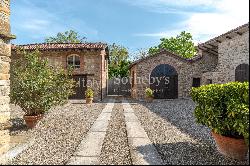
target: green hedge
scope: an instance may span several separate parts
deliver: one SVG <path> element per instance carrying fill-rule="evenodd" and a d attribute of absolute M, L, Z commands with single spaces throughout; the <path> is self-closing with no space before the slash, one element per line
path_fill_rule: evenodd
<path fill-rule="evenodd" d="M 197 105 L 195 109 L 195 115 L 197 122 L 206 126 L 212 129 L 213 131 L 222 135 L 236 137 L 244 137 L 248 145 L 249 142 L 249 82 L 239 83 L 241 82 L 233 82 L 225 84 L 212 84 L 206 85 L 196 88 L 192 88 L 191 95 L 193 100 Z"/>

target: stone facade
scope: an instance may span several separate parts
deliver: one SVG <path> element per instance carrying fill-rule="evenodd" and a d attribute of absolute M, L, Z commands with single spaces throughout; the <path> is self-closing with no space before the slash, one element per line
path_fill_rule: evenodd
<path fill-rule="evenodd" d="M 11 46 L 9 43 L 12 38 L 12 36 L 10 33 L 10 25 L 9 21 L 10 13 L 10 1 L 8 0 L 0 0 L 0 155 L 7 149 L 8 149 L 10 139 L 9 132 L 8 128 L 10 124 L 9 122 L 10 114 L 10 109 L 9 104 L 10 100 L 9 95 L 10 89 L 9 84 L 10 86 L 9 76 L 10 78 L 9 72 L 10 66 Z"/>
<path fill-rule="evenodd" d="M 225 83 L 235 81 L 235 68 L 241 64 L 249 64 L 249 35 L 248 24 L 243 24 L 245 25 L 239 27 L 211 40 L 200 45 L 197 56 L 192 59 L 185 59 L 178 55 L 171 53 L 166 50 L 164 50 L 157 54 L 137 61 L 130 66 L 130 72 L 132 80 L 132 89 L 131 96 L 137 99 L 141 99 L 145 98 L 145 89 L 150 86 L 149 79 L 152 72 L 158 65 L 162 64 L 166 64 L 170 65 L 175 68 L 178 74 L 178 97 L 183 98 L 190 97 L 190 91 L 193 85 L 193 78 L 200 78 L 200 85 L 203 85 L 211 83 Z M 141 79 L 144 78 L 144 81 Z"/>
<path fill-rule="evenodd" d="M 240 65 L 241 64 L 248 64 L 249 66 L 249 30 L 241 35 L 237 35 L 233 37 L 230 39 L 225 40 L 218 44 L 218 55 L 219 53 L 218 60 L 218 64 L 214 72 L 210 72 L 206 73 L 203 74 L 203 83 L 204 85 L 207 79 L 211 79 L 213 83 L 225 83 L 235 81 L 235 73 L 236 67 Z"/>
<path fill-rule="evenodd" d="M 209 56 L 208 54 L 204 54 L 203 56 L 196 59 L 190 60 L 184 59 L 177 55 L 171 53 L 165 50 L 156 55 L 148 58 L 132 66 L 130 70 L 132 81 L 132 97 L 137 99 L 141 99 L 145 98 L 145 89 L 150 86 L 149 79 L 151 73 L 155 67 L 161 64 L 166 64 L 170 65 L 175 68 L 178 74 L 178 97 L 183 98 L 188 97 L 191 89 L 192 85 L 193 78 L 201 78 L 203 71 L 212 71 L 216 65 L 218 60 L 216 56 Z M 206 65 L 209 63 L 211 65 Z M 142 82 L 142 78 L 144 79 Z"/>
<path fill-rule="evenodd" d="M 107 68 L 105 68 L 107 61 L 108 56 L 107 52 L 106 47 L 102 47 L 104 48 L 96 49 L 91 49 L 82 48 L 77 49 L 73 48 L 61 49 L 54 49 L 40 50 L 41 54 L 41 57 L 44 58 L 48 59 L 49 64 L 56 67 L 61 67 L 66 69 L 67 67 L 67 57 L 71 55 L 76 55 L 80 56 L 80 68 L 78 68 L 74 69 L 73 74 L 74 75 L 86 75 L 87 79 L 88 80 L 83 80 L 87 82 L 87 86 L 92 88 L 94 92 L 94 100 L 99 100 L 103 99 L 106 94 L 106 88 Z M 13 46 L 12 49 L 12 60 L 13 62 L 21 57 L 21 55 L 16 53 L 15 48 L 18 46 Z M 13 65 L 10 66 L 14 67 Z"/>

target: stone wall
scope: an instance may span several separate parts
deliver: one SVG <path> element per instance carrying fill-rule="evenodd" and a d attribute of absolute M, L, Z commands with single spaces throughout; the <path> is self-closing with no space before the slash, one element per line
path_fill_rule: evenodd
<path fill-rule="evenodd" d="M 218 45 L 218 54 L 219 52 L 218 61 L 218 65 L 216 68 L 215 72 L 204 73 L 203 76 L 203 84 L 206 84 L 206 79 L 211 79 L 213 84 L 214 83 L 225 83 L 235 81 L 235 70 L 238 65 L 243 64 L 249 64 L 249 31 L 247 31 L 247 32 L 241 35 L 237 35 L 231 39 L 228 39 L 224 41 Z"/>
<path fill-rule="evenodd" d="M 107 67 L 105 70 L 104 67 L 104 60 L 106 56 L 106 52 L 104 50 L 94 49 L 87 50 L 73 49 L 69 49 L 67 50 L 59 51 L 54 50 L 48 51 L 41 51 L 41 55 L 43 58 L 47 58 L 49 62 L 52 66 L 55 66 L 65 68 L 67 67 L 67 57 L 70 55 L 76 54 L 76 55 L 80 56 L 80 67 L 79 69 L 75 69 L 73 74 L 77 75 L 81 74 L 83 75 L 87 75 L 87 86 L 92 87 L 95 93 L 94 100 L 99 100 L 103 97 L 101 97 L 101 91 L 105 96 L 106 92 L 106 81 L 105 83 Z M 21 55 L 17 55 L 13 49 L 12 56 L 13 61 L 20 58 Z M 100 80 L 103 79 L 103 81 Z"/>
<path fill-rule="evenodd" d="M 196 60 L 187 60 L 171 53 L 166 51 L 166 52 L 161 53 L 152 57 L 146 59 L 140 62 L 135 65 L 130 69 L 131 77 L 134 77 L 135 84 L 132 88 L 132 97 L 134 98 L 141 99 L 145 97 L 145 96 L 144 92 L 147 87 L 150 87 L 149 81 L 150 75 L 153 69 L 157 66 L 161 64 L 166 64 L 170 65 L 174 67 L 178 74 L 178 96 L 179 98 L 183 98 L 190 97 L 190 91 L 192 87 L 193 78 L 201 78 L 203 73 L 209 71 L 213 71 L 216 66 L 217 66 L 218 58 L 215 56 L 211 56 L 207 54 L 205 54 L 200 58 Z M 142 78 L 144 78 L 144 81 L 142 81 Z"/>
<path fill-rule="evenodd" d="M 7 127 L 9 123 L 10 113 L 9 100 L 10 102 L 9 95 L 10 89 L 9 85 L 10 85 L 9 77 L 10 77 L 9 73 L 10 65 L 11 47 L 9 43 L 10 39 L 10 28 L 9 21 L 10 11 L 9 7 L 10 1 L 8 0 L 0 0 L 0 155 L 7 149 L 8 149 L 10 139 L 9 132 L 7 128 Z"/>

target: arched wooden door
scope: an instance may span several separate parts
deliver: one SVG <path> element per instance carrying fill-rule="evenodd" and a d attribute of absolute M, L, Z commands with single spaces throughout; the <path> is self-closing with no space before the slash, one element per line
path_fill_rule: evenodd
<path fill-rule="evenodd" d="M 235 81 L 243 82 L 248 81 L 249 81 L 249 65 L 247 64 L 240 64 L 240 65 L 236 67 L 235 74 Z"/>
<path fill-rule="evenodd" d="M 154 92 L 154 98 L 157 99 L 173 99 L 178 98 L 178 75 L 175 69 L 175 68 L 170 65 L 166 64 L 161 64 L 154 68 L 150 76 L 150 87 Z"/>

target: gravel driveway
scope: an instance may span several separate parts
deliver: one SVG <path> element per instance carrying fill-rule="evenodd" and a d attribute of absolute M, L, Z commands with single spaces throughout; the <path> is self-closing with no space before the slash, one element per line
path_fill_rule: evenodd
<path fill-rule="evenodd" d="M 80 103 L 76 103 L 61 107 L 57 107 L 49 111 L 45 116 L 42 121 L 39 122 L 35 129 L 27 131 L 21 124 L 21 118 L 22 114 L 20 110 L 13 111 L 12 118 L 20 118 L 20 124 L 15 126 L 21 128 L 21 130 L 13 130 L 11 134 L 26 134 L 35 139 L 35 143 L 30 147 L 17 156 L 10 164 L 39 164 L 37 165 L 46 164 L 60 164 L 64 164 L 71 156 L 80 142 L 86 134 L 91 126 L 102 110 L 106 104 L 102 103 L 96 103 L 91 106 L 86 106 L 88 105 Z M 12 106 L 12 109 L 17 109 L 17 107 Z"/>
<path fill-rule="evenodd" d="M 102 144 L 102 149 L 100 157 L 100 164 L 103 165 L 130 165 L 132 164 L 128 142 L 127 135 L 125 120 L 125 118 L 123 112 L 123 108 L 121 103 L 116 103 L 113 109 L 112 114 L 106 134 L 103 145 Z"/>
<path fill-rule="evenodd" d="M 216 149 L 215 143 L 210 133 L 209 129 L 203 126 L 197 124 L 193 115 L 193 111 L 195 107 L 195 105 L 192 100 L 184 99 L 177 99 L 175 100 L 157 100 L 152 103 L 130 101 L 135 113 L 143 126 L 148 135 L 150 139 L 155 145 L 165 164 L 170 164 L 174 165 L 187 164 L 189 165 L 194 164 L 198 164 L 202 165 L 206 164 L 210 165 L 211 164 L 227 165 L 236 164 L 234 165 L 243 164 L 249 164 L 249 161 L 244 162 L 240 162 L 232 159 L 226 158 L 219 154 Z"/>

